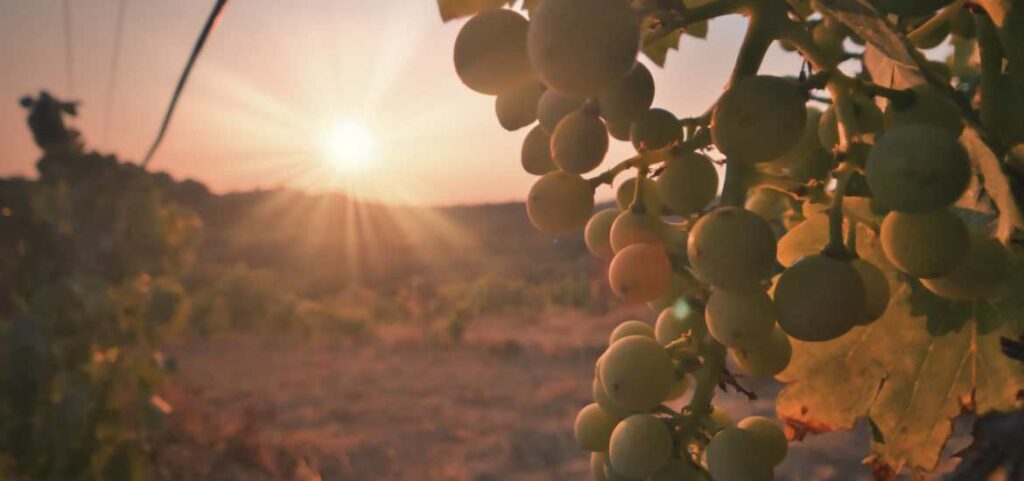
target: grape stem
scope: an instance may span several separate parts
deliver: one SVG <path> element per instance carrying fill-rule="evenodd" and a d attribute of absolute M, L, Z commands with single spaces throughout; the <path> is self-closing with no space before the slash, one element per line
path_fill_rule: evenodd
<path fill-rule="evenodd" d="M 651 156 L 637 155 L 622 161 L 601 174 L 588 180 L 593 188 L 605 184 L 611 185 L 616 177 L 623 172 L 644 163 L 648 168 L 666 162 L 662 156 L 657 156 L 663 160 L 652 162 L 649 161 Z M 673 149 L 678 152 L 694 151 L 700 149 L 708 147 L 711 143 L 710 132 L 703 128 L 692 137 L 676 145 Z"/>
<path fill-rule="evenodd" d="M 693 395 L 687 408 L 696 418 L 705 417 L 711 413 L 711 402 L 725 368 L 725 359 L 726 349 L 724 345 L 709 337 L 702 347 L 702 356 L 704 361 L 701 367 L 694 375 L 696 382 Z"/>
<path fill-rule="evenodd" d="M 843 222 L 843 202 L 850 179 L 855 169 L 848 163 L 844 162 L 838 167 L 834 173 L 837 179 L 837 184 L 831 205 L 828 211 L 829 221 L 829 241 L 821 253 L 824 255 L 840 259 L 849 259 L 850 253 L 844 245 L 844 240 L 842 228 Z"/>

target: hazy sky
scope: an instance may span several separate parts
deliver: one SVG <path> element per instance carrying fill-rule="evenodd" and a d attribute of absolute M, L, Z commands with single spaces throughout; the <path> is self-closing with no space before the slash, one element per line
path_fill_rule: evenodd
<path fill-rule="evenodd" d="M 199 179 L 218 192 L 283 186 L 358 191 L 358 195 L 391 201 L 436 204 L 522 200 L 534 179 L 520 168 L 520 143 L 528 128 L 510 134 L 499 127 L 493 115 L 493 98 L 471 92 L 458 81 L 451 60 L 452 43 L 462 21 L 441 23 L 434 0 L 232 0 L 199 61 L 163 146 L 150 165 L 175 176 Z M 74 122 L 92 148 L 133 160 L 141 158 L 155 133 L 177 78 L 213 0 L 127 0 L 121 53 L 108 100 L 118 0 L 70 0 L 72 32 L 71 83 L 66 68 L 61 0 L 0 0 L 0 175 L 32 175 L 39 152 L 32 142 L 17 97 L 44 88 L 59 96 L 82 100 L 81 116 Z M 684 116 L 699 114 L 715 99 L 728 75 L 746 20 L 733 16 L 713 22 L 708 41 L 684 37 L 681 52 L 671 52 L 666 70 L 652 68 L 658 88 L 654 104 Z M 340 173 L 326 166 L 324 136 L 337 123 L 365 124 L 376 144 L 369 169 L 357 174 Z M 763 72 L 796 75 L 801 59 L 773 48 Z M 627 144 L 615 142 L 603 168 L 632 154 Z"/>

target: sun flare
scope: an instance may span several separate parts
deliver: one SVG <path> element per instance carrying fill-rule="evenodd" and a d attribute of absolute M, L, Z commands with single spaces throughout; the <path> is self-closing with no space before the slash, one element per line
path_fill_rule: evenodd
<path fill-rule="evenodd" d="M 351 121 L 341 121 L 324 133 L 322 145 L 325 160 L 336 170 L 343 173 L 352 173 L 363 172 L 370 169 L 374 163 L 375 145 L 375 140 L 371 131 L 362 123 Z"/>

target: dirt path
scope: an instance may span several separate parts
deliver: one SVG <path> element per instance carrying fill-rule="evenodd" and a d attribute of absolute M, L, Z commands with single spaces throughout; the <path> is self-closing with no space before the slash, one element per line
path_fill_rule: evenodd
<path fill-rule="evenodd" d="M 175 434 L 166 450 L 165 477 L 169 479 L 234 479 L 478 481 L 515 480 L 590 480 L 586 454 L 575 445 L 571 425 L 577 409 L 590 401 L 590 383 L 594 361 L 606 343 L 606 333 L 629 312 L 619 312 L 599 320 L 572 312 L 533 323 L 499 320 L 475 322 L 460 345 L 442 346 L 425 341 L 417 330 L 384 327 L 376 340 L 331 346 L 302 341 L 247 337 L 193 342 L 170 349 L 180 366 L 175 389 L 168 394 L 179 408 L 172 423 Z M 793 446 L 791 456 L 777 472 L 777 479 L 868 479 L 867 470 L 858 464 L 866 449 L 865 433 L 824 435 Z M 756 412 L 771 415 L 775 386 L 756 385 L 765 398 L 754 402 L 731 396 L 723 397 L 725 408 L 737 418 Z"/>

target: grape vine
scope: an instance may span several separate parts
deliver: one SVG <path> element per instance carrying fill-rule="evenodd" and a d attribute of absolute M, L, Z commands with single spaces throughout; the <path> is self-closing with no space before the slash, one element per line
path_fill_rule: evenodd
<path fill-rule="evenodd" d="M 610 289 L 628 304 L 647 303 L 658 315 L 654 327 L 630 320 L 616 328 L 595 367 L 593 402 L 579 411 L 574 430 L 597 480 L 667 479 L 762 480 L 786 457 L 787 441 L 810 433 L 849 428 L 866 416 L 875 429 L 873 468 L 877 477 L 891 477 L 903 469 L 932 470 L 958 413 L 1020 409 L 1024 370 L 999 352 L 999 337 L 1014 339 L 1024 331 L 1024 310 L 1011 300 L 1021 290 L 1019 250 L 1023 225 L 1020 210 L 1022 121 L 1024 85 L 1020 7 L 999 1 L 895 2 L 880 0 L 535 0 L 522 3 L 530 19 L 513 9 L 515 2 L 438 0 L 443 19 L 472 15 L 455 40 L 455 71 L 467 88 L 495 96 L 499 122 L 508 130 L 534 125 L 522 147 L 523 169 L 539 177 L 525 200 L 533 226 L 552 235 L 570 235 L 582 229 L 589 250 L 607 261 Z M 748 17 L 747 31 L 722 94 L 701 116 L 680 119 L 668 109 L 653 106 L 654 79 L 637 57 L 642 52 L 660 66 L 685 32 L 702 38 L 708 21 L 732 13 Z M 776 402 L 780 422 L 753 416 L 735 423 L 713 403 L 718 386 L 738 386 L 735 370 L 750 376 L 774 377 L 788 384 Z M 758 74 L 771 43 L 802 55 L 811 71 L 789 78 Z M 632 142 L 637 154 L 587 178 L 604 163 L 610 139 Z M 615 206 L 594 213 L 596 190 L 630 171 L 636 174 L 618 185 Z M 948 64 L 929 62 L 920 51 L 950 40 L 955 50 Z M 714 158 L 724 159 L 725 179 L 720 193 Z M 664 404 L 688 395 L 688 402 L 678 411 Z M 966 60 L 973 48 L 980 48 L 980 66 Z M 856 58 L 865 68 L 844 68 Z"/>

